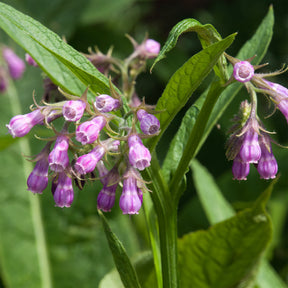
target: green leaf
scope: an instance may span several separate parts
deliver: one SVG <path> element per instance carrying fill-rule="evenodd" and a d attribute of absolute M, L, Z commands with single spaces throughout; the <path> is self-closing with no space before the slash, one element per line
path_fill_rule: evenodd
<path fill-rule="evenodd" d="M 117 237 L 111 230 L 107 221 L 105 217 L 101 211 L 98 211 L 99 214 L 102 220 L 103 225 L 104 229 L 109 245 L 112 254 L 114 259 L 115 264 L 125 288 L 130 288 L 128 287 L 135 288 L 140 288 L 141 287 L 135 270 L 131 262 L 130 261 L 125 249 L 120 241 Z"/>
<path fill-rule="evenodd" d="M 215 182 L 211 174 L 207 170 L 207 169 L 194 159 L 191 163 L 190 166 L 193 172 L 193 177 L 196 189 L 197 192 L 206 214 L 208 218 L 210 223 L 213 224 L 223 221 L 231 217 L 235 214 L 232 208 L 229 203 L 227 203 L 222 194 L 219 188 Z M 213 207 L 213 209 L 210 208 Z"/>
<path fill-rule="evenodd" d="M 64 42 L 60 37 L 30 17 L 5 4 L 0 3 L 0 27 L 23 48 L 35 59 L 38 64 L 47 74 L 52 80 L 56 84 L 68 92 L 78 96 L 82 95 L 87 86 L 90 85 L 91 90 L 95 93 L 108 93 L 110 92 L 108 79 L 103 76 L 83 55 Z"/>
<path fill-rule="evenodd" d="M 172 141 L 162 167 L 165 178 L 168 181 L 177 168 L 186 145 L 190 134 L 194 133 L 199 136 L 197 146 L 192 148 L 195 149 L 194 155 L 191 152 L 191 147 L 186 149 L 188 155 L 184 155 L 184 159 L 191 157 L 196 155 L 200 149 L 218 120 L 242 87 L 241 83 L 236 83 L 231 85 L 226 88 L 221 86 L 220 82 L 215 81 L 197 100 L 189 109 L 184 116 L 180 127 L 177 133 L 174 137 Z M 257 55 L 253 61 L 258 61 L 254 64 L 258 64 L 264 56 L 272 37 L 274 20 L 272 7 L 270 8 L 268 13 L 252 38 L 244 44 L 237 56 L 238 58 L 243 59 L 251 57 L 251 55 Z M 212 99 L 218 99 L 209 118 L 205 117 L 208 122 L 204 132 L 202 126 L 206 124 L 202 121 L 198 122 L 203 132 L 197 131 L 193 131 L 199 112 L 202 108 L 208 93 Z"/>
<path fill-rule="evenodd" d="M 179 240 L 179 263 L 180 281 L 181 287 L 217 288 L 246 287 L 252 284 L 255 276 L 254 274 L 256 270 L 262 255 L 266 248 L 271 238 L 272 230 L 270 218 L 265 210 L 265 206 L 270 196 L 273 185 L 270 186 L 257 200 L 252 208 L 243 211 L 232 218 L 223 222 L 216 224 L 206 231 L 200 231 L 188 234 Z"/>
<path fill-rule="evenodd" d="M 229 218 L 235 214 L 235 213 L 232 207 L 226 200 L 221 193 L 212 176 L 200 163 L 193 160 L 190 165 L 190 166 L 193 171 L 193 177 L 195 182 L 196 188 L 199 198 L 207 216 L 210 223 L 212 224 L 217 223 Z M 277 287 L 282 288 L 287 288 L 287 287 L 271 266 L 269 264 L 266 260 L 262 260 L 260 264 L 259 271 L 257 274 L 257 281 L 259 288 Z M 272 189 L 275 182 L 273 182 L 267 190 Z"/>
<path fill-rule="evenodd" d="M 161 126 L 161 131 L 159 135 L 148 142 L 153 149 L 161 136 L 175 116 L 186 103 L 193 93 L 209 73 L 221 55 L 232 43 L 235 37 L 235 33 L 225 38 L 225 39 L 211 45 L 193 56 L 180 68 L 175 72 L 169 81 L 162 95 L 158 101 L 155 110 L 162 111 L 158 116 Z"/>
<path fill-rule="evenodd" d="M 133 262 L 133 264 L 137 273 L 141 287 L 145 288 L 156 287 L 156 279 L 155 272 L 153 268 L 153 257 L 151 252 L 142 252 Z M 101 281 L 99 285 L 99 288 L 122 288 L 124 287 L 121 281 L 120 275 L 116 269 L 113 269 L 112 271 L 105 275 L 105 276 Z"/>
<path fill-rule="evenodd" d="M 174 48 L 180 35 L 187 32 L 196 32 L 202 44 L 203 48 L 207 47 L 213 43 L 220 41 L 222 39 L 220 35 L 217 31 L 211 24 L 207 24 L 203 25 L 198 21 L 194 19 L 190 18 L 191 19 L 185 19 L 176 24 L 172 29 L 169 34 L 168 38 L 156 59 L 155 60 L 151 69 L 152 70 L 157 63 L 164 58 L 166 54 Z"/>

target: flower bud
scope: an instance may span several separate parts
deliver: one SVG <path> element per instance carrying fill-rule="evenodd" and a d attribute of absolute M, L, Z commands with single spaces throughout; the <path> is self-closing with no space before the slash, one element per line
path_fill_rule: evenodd
<path fill-rule="evenodd" d="M 254 67 L 247 61 L 241 61 L 236 63 L 235 64 L 233 70 L 233 75 L 235 79 L 236 80 L 243 83 L 250 81 L 254 75 Z"/>
<path fill-rule="evenodd" d="M 232 171 L 234 178 L 232 179 L 242 180 L 246 180 L 250 170 L 250 164 L 246 162 L 243 162 L 243 161 L 239 155 L 237 155 L 233 161 L 232 170 Z"/>
<path fill-rule="evenodd" d="M 62 108 L 63 115 L 66 121 L 73 122 L 80 120 L 83 115 L 84 112 L 86 107 L 86 103 L 84 101 L 80 100 L 69 100 L 71 101 L 66 101 Z"/>
<path fill-rule="evenodd" d="M 82 143 L 82 145 L 90 144 L 97 140 L 98 136 L 100 132 L 106 124 L 106 119 L 102 116 L 98 116 L 96 117 L 90 121 L 88 121 L 84 122 L 77 127 L 76 132 L 76 140 Z"/>
<path fill-rule="evenodd" d="M 38 67 L 38 65 L 34 59 L 32 58 L 30 54 L 26 53 L 25 55 L 25 59 L 27 63 L 31 66 Z"/>
<path fill-rule="evenodd" d="M 58 136 L 53 149 L 50 153 L 48 159 L 49 165 L 51 170 L 57 172 L 62 172 L 68 167 L 69 163 L 68 149 L 69 147 L 69 138 L 63 135 L 59 135 L 61 136 Z"/>
<path fill-rule="evenodd" d="M 53 195 L 56 205 L 54 206 L 63 208 L 64 207 L 70 207 L 74 199 L 74 193 L 72 183 L 72 179 L 69 177 L 63 172 L 59 174 L 58 179 L 57 185 Z"/>
<path fill-rule="evenodd" d="M 137 181 L 133 174 L 131 175 L 128 169 L 128 173 L 126 173 L 125 178 L 123 182 L 123 188 L 121 196 L 119 202 L 120 207 L 124 215 L 125 214 L 137 214 L 141 207 L 141 201 L 138 195 L 137 186 Z"/>
<path fill-rule="evenodd" d="M 44 117 L 39 108 L 27 114 L 14 116 L 6 126 L 8 128 L 9 132 L 13 137 L 13 138 L 18 137 L 22 137 L 29 133 L 32 128 L 37 124 L 39 124 L 43 121 Z"/>
<path fill-rule="evenodd" d="M 75 164 L 74 167 L 75 170 L 78 174 L 83 175 L 92 172 L 95 168 L 98 162 L 101 160 L 105 153 L 105 149 L 102 145 L 98 145 L 89 153 L 81 156 L 77 159 Z"/>
<path fill-rule="evenodd" d="M 132 166 L 140 170 L 144 170 L 146 167 L 150 166 L 151 156 L 150 152 L 149 151 L 143 144 L 139 136 L 134 134 L 133 134 L 128 137 L 129 152 L 129 161 Z"/>
<path fill-rule="evenodd" d="M 48 153 L 46 152 L 50 151 L 45 147 L 40 154 L 39 154 L 37 158 L 39 159 L 36 163 L 36 164 L 33 170 L 29 176 L 27 180 L 28 191 L 30 191 L 33 193 L 37 193 L 41 194 L 46 188 L 48 184 L 48 171 L 49 167 L 48 158 Z"/>
<path fill-rule="evenodd" d="M 258 133 L 256 132 L 251 128 L 244 134 L 244 138 L 240 150 L 239 155 L 243 162 L 248 163 L 257 163 L 260 158 L 261 154 L 261 149 L 258 140 Z"/>
<path fill-rule="evenodd" d="M 97 209 L 99 209 L 105 212 L 111 211 L 111 210 L 114 205 L 115 199 L 115 195 L 119 180 L 119 176 L 117 168 L 113 168 L 110 172 L 108 172 L 106 176 L 102 179 L 103 187 L 101 191 L 99 193 L 97 199 Z"/>
<path fill-rule="evenodd" d="M 10 75 L 13 79 L 17 79 L 21 78 L 22 75 L 25 70 L 25 65 L 24 61 L 20 58 L 9 48 L 4 48 L 2 52 L 4 60 L 5 60 L 8 66 L 9 71 Z"/>
<path fill-rule="evenodd" d="M 278 171 L 278 167 L 277 162 L 272 152 L 272 150 L 269 137 L 265 135 L 261 137 L 260 145 L 261 149 L 261 156 L 258 162 L 257 169 L 260 175 L 261 180 L 262 179 L 274 179 Z M 269 151 L 267 147 L 267 145 L 269 147 Z"/>
<path fill-rule="evenodd" d="M 94 104 L 98 111 L 103 112 L 103 113 L 110 112 L 119 108 L 120 107 L 120 103 L 119 100 L 115 99 L 109 95 L 103 94 L 96 97 L 96 102 L 95 100 Z"/>
<path fill-rule="evenodd" d="M 272 91 L 276 93 L 274 94 L 272 93 L 274 101 L 276 102 L 277 107 L 281 112 L 283 114 L 287 121 L 288 123 L 288 89 L 285 87 L 279 84 L 271 82 L 267 80 L 264 80 L 264 82 L 270 86 Z"/>
<path fill-rule="evenodd" d="M 143 133 L 147 135 L 152 135 L 158 132 L 160 128 L 160 123 L 158 119 L 153 115 L 146 112 L 145 110 L 141 109 L 137 111 L 137 117 L 140 122 L 140 127 Z"/>
<path fill-rule="evenodd" d="M 160 43 L 152 39 L 148 39 L 144 42 L 145 52 L 145 56 L 148 58 L 153 58 L 157 56 L 159 54 L 161 46 Z"/>

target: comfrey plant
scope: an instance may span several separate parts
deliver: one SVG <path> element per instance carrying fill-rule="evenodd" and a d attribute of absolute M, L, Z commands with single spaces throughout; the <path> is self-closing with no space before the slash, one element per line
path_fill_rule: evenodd
<path fill-rule="evenodd" d="M 288 119 L 288 89 L 269 80 L 269 76 L 276 76 L 284 70 L 268 74 L 255 73 L 266 52 L 272 36 L 273 12 L 271 8 L 255 33 L 234 58 L 226 53 L 237 34 L 223 38 L 211 24 L 203 25 L 194 19 L 186 19 L 175 25 L 164 44 L 146 37 L 140 43 L 128 35 L 133 47 L 130 55 L 123 59 L 114 56 L 110 48 L 106 54 L 96 48 L 86 54 L 77 51 L 51 31 L 33 19 L 0 2 L 0 27 L 26 51 L 25 61 L 44 75 L 44 92 L 41 101 L 36 100 L 40 91 L 31 92 L 35 104 L 22 110 L 12 82 L 0 99 L 8 109 L 2 115 L 8 134 L 3 150 L 11 153 L 1 153 L 1 162 L 7 171 L 3 172 L 5 183 L 0 199 L 0 252 L 1 279 L 10 287 L 25 287 L 21 279 L 29 279 L 29 287 L 51 287 L 57 285 L 95 287 L 162 287 L 169 288 L 188 287 L 247 288 L 286 287 L 282 280 L 268 263 L 265 257 L 272 234 L 272 222 L 265 208 L 278 175 L 278 165 L 273 153 L 275 138 L 265 127 L 257 106 L 257 96 L 262 93 Z M 229 130 L 226 156 L 231 162 L 233 178 L 229 169 L 229 180 L 225 180 L 231 194 L 246 183 L 231 180 L 251 180 L 250 169 L 254 165 L 262 179 L 247 203 L 237 211 L 223 196 L 217 181 L 195 158 L 222 115 L 243 86 L 251 97 L 241 102 L 239 112 L 233 117 L 234 124 Z M 138 76 L 154 61 L 149 71 L 174 48 L 181 33 L 196 32 L 203 48 L 173 73 L 156 105 L 149 105 L 142 95 L 138 96 L 136 81 L 142 81 Z M 105 264 L 108 257 L 106 248 L 102 244 L 99 221 L 103 224 L 104 230 L 118 273 L 112 272 L 102 278 L 111 266 Z M 22 155 L 30 155 L 28 139 L 34 133 L 37 139 L 32 140 L 37 153 L 22 164 Z M 169 125 L 186 104 L 187 109 L 176 132 Z M 119 237 L 128 249 L 135 246 L 140 258 L 131 261 Z M 201 221 L 196 209 L 185 209 L 185 216 L 183 207 L 196 207 L 199 202 L 206 215 L 205 221 Z M 201 95 L 197 89 L 201 83 L 208 84 Z M 181 218 L 186 220 L 185 229 L 181 228 Z M 19 76 L 23 71 L 19 68 L 13 75 Z M 210 229 L 199 224 L 210 222 Z M 15 266 L 18 262 L 22 265 L 15 273 Z M 261 185 L 269 185 L 263 193 Z M 192 177 L 186 177 L 188 171 L 192 171 Z M 190 197 L 196 191 L 199 198 Z M 179 201 L 185 191 L 185 201 Z M 279 163 L 281 174 L 285 172 Z M 54 201 L 56 208 L 48 202 Z M 8 64 L 6 71 L 12 71 Z M 31 263 L 35 263 L 31 273 Z M 21 231 L 19 238 L 15 233 Z M 23 167 L 23 172 L 16 174 Z"/>
<path fill-rule="evenodd" d="M 103 94 L 96 95 L 94 103 L 89 103 L 87 99 L 88 88 L 80 98 L 61 91 L 68 100 L 52 103 L 35 104 L 33 111 L 27 114 L 14 116 L 6 126 L 13 137 L 23 137 L 36 125 L 44 125 L 55 132 L 55 137 L 47 138 L 48 143 L 43 150 L 35 158 L 36 164 L 27 181 L 28 191 L 41 194 L 47 187 L 49 170 L 51 171 L 52 191 L 57 207 L 70 207 L 74 199 L 73 180 L 77 183 L 84 182 L 78 187 L 82 189 L 87 180 L 100 180 L 105 178 L 97 206 L 99 210 L 110 211 L 114 203 L 116 190 L 119 183 L 123 180 L 123 189 L 119 205 L 124 214 L 138 214 L 142 203 L 142 193 L 148 190 L 139 172 L 150 166 L 151 158 L 150 152 L 144 145 L 141 138 L 148 138 L 157 135 L 160 129 L 160 121 L 153 115 L 154 111 L 143 102 L 136 106 L 130 103 L 128 112 L 123 109 L 121 96 L 114 89 L 110 80 L 111 95 Z M 108 54 L 101 61 L 101 65 L 107 66 L 105 73 L 109 73 L 111 68 L 120 70 L 127 77 L 123 79 L 123 86 L 130 92 L 121 94 L 131 102 L 131 95 L 136 76 L 143 69 L 146 59 L 156 57 L 160 50 L 160 44 L 153 39 L 146 39 L 139 45 L 130 37 L 134 47 L 133 53 L 122 62 Z M 57 131 L 53 125 L 53 121 L 61 117 L 64 121 L 62 131 Z M 99 51 L 86 57 L 96 59 L 96 68 L 103 54 Z M 29 55 L 25 58 L 35 67 L 37 62 Z M 102 164 L 98 177 L 94 172 L 100 160 Z M 111 172 L 107 171 L 103 176 L 104 165 L 112 167 Z M 73 152 L 73 160 L 69 160 L 69 151 Z M 113 112 L 120 110 L 120 117 Z M 53 149 L 49 149 L 55 140 Z M 115 129 L 111 128 L 113 122 Z"/>

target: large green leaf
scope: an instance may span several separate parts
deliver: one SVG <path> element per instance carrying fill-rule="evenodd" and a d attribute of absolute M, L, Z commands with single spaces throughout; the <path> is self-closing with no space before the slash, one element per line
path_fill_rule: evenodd
<path fill-rule="evenodd" d="M 121 242 L 113 232 L 112 232 L 107 220 L 101 211 L 98 211 L 102 221 L 104 229 L 109 245 L 112 254 L 114 259 L 115 264 L 125 288 L 139 288 L 141 287 L 134 267 L 129 258 L 124 247 Z"/>
<path fill-rule="evenodd" d="M 209 221 L 212 224 L 220 222 L 233 216 L 235 213 L 231 205 L 226 201 L 212 176 L 207 169 L 205 169 L 198 161 L 192 161 L 190 166 L 193 172 L 193 178 L 195 182 L 196 190 L 199 196 L 201 203 Z M 274 287 L 285 288 L 287 287 L 270 265 L 264 259 L 260 264 L 259 270 L 256 276 L 258 285 L 259 288 L 263 288 Z M 268 189 L 272 190 L 274 183 L 273 181 Z"/>
<path fill-rule="evenodd" d="M 241 83 L 236 83 L 231 85 L 226 88 L 220 85 L 222 84 L 216 81 L 197 100 L 189 109 L 183 118 L 181 125 L 173 139 L 170 146 L 162 167 L 165 178 L 168 181 L 177 168 L 185 148 L 188 154 L 183 156 L 184 160 L 190 159 L 197 154 L 217 121 L 242 87 Z M 237 56 L 238 58 L 243 59 L 248 58 L 253 55 L 258 55 L 254 60 L 254 64 L 258 64 L 264 56 L 272 37 L 274 19 L 273 14 L 273 10 L 270 8 L 268 13 L 252 38 L 244 44 Z M 199 112 L 203 107 L 208 93 L 212 100 L 218 99 L 218 100 L 213 109 L 210 116 L 206 113 L 203 114 L 206 122 L 198 121 L 198 129 L 201 128 L 203 132 L 197 131 L 192 132 L 195 128 L 194 125 L 198 116 Z M 192 144 L 198 147 L 187 147 L 186 148 L 190 133 L 197 135 L 198 139 L 194 139 Z M 183 167 L 182 171 L 186 171 L 186 167 Z M 195 153 L 192 153 L 192 148 Z"/>
<path fill-rule="evenodd" d="M 269 198 L 272 190 L 272 184 L 259 198 L 251 208 L 241 212 L 232 218 L 214 225 L 207 231 L 199 231 L 184 236 L 179 242 L 179 265 L 180 281 L 181 287 L 218 288 L 247 287 L 252 284 L 255 277 L 255 273 L 262 255 L 266 248 L 271 238 L 272 230 L 270 218 L 265 209 L 265 205 Z"/>
<path fill-rule="evenodd" d="M 28 16 L 3 3 L 0 3 L 0 27 L 35 59 L 38 64 L 56 84 L 67 91 L 76 95 L 81 95 L 89 84 L 91 89 L 95 93 L 108 93 L 110 89 L 108 81 L 85 57 L 66 43 L 58 36 L 35 20 Z"/>
<path fill-rule="evenodd" d="M 209 73 L 221 55 L 232 43 L 235 37 L 235 33 L 224 39 L 209 46 L 193 56 L 180 68 L 175 72 L 169 81 L 162 95 L 158 101 L 155 109 L 162 112 L 158 115 L 161 125 L 161 133 L 156 137 L 152 138 L 149 142 L 150 147 L 154 148 L 157 142 L 161 136 L 175 116 L 186 103 L 193 93 Z"/>

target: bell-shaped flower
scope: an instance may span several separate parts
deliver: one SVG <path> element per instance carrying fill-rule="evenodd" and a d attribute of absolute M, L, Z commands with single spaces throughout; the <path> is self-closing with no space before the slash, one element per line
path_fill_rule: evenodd
<path fill-rule="evenodd" d="M 129 155 L 129 161 L 132 166 L 140 170 L 144 170 L 146 167 L 150 166 L 151 156 L 150 152 L 143 144 L 140 138 L 137 134 L 133 134 L 128 137 Z"/>
<path fill-rule="evenodd" d="M 54 206 L 63 208 L 64 207 L 70 207 L 74 199 L 74 193 L 72 183 L 72 179 L 63 172 L 60 172 L 58 176 L 58 180 L 56 186 L 56 188 L 52 189 L 54 200 L 56 204 L 57 205 Z M 54 189 L 54 194 L 53 192 Z"/>

